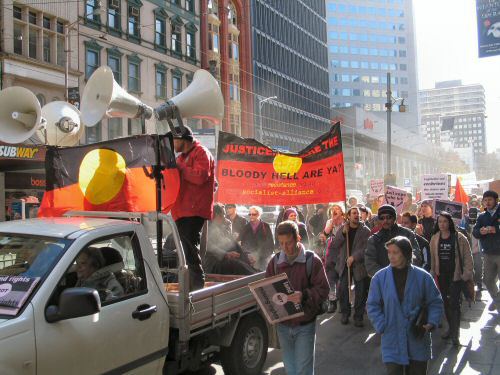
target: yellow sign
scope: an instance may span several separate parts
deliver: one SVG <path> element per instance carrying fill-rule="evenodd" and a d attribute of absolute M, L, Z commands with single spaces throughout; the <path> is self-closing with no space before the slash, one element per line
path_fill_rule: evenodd
<path fill-rule="evenodd" d="M 292 174 L 297 173 L 300 169 L 302 165 L 302 158 L 280 154 L 277 154 L 273 161 L 273 166 L 274 170 L 278 173 L 287 173 Z"/>

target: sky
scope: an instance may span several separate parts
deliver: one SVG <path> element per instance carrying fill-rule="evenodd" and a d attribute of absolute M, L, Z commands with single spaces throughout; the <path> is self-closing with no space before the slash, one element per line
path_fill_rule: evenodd
<path fill-rule="evenodd" d="M 416 29 L 419 89 L 433 88 L 435 82 L 450 80 L 461 79 L 463 84 L 481 84 L 485 87 L 486 109 L 486 123 L 487 145 L 488 152 L 492 152 L 500 146 L 500 56 L 488 57 L 479 59 L 478 54 L 476 6 L 476 0 L 413 0 Z"/>

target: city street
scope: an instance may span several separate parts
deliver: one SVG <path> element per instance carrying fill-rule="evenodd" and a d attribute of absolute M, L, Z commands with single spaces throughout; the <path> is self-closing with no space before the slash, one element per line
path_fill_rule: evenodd
<path fill-rule="evenodd" d="M 434 335 L 433 342 L 434 360 L 430 363 L 429 374 L 437 374 L 492 375 L 500 373 L 500 314 L 488 312 L 487 292 L 482 292 L 483 299 L 475 304 L 470 308 L 466 305 L 462 307 L 461 335 L 461 347 L 455 349 L 449 341 L 445 341 L 440 338 L 442 330 L 438 329 Z M 368 322 L 363 329 L 355 328 L 352 323 L 344 327 L 340 322 L 340 315 L 337 313 L 332 315 L 326 314 L 318 319 L 316 350 L 316 375 L 330 374 L 371 375 L 385 374 L 385 369 L 381 361 L 379 336 L 375 334 L 371 326 Z M 280 350 L 270 349 L 268 355 L 264 374 L 275 375 L 285 375 Z M 213 365 L 208 372 L 199 372 L 195 375 L 215 374 L 220 375 L 224 373 L 219 365 Z"/>

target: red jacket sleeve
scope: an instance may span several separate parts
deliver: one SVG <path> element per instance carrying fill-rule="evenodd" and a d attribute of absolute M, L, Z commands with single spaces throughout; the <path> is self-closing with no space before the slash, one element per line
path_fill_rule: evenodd
<path fill-rule="evenodd" d="M 181 173 L 182 178 L 189 182 L 197 185 L 201 185 L 207 182 L 212 173 L 212 166 L 213 162 L 210 156 L 206 153 L 204 149 L 200 147 L 192 152 L 188 157 L 192 158 L 192 166 L 187 165 L 191 163 L 186 163 L 181 161 L 178 163 L 178 167 Z"/>

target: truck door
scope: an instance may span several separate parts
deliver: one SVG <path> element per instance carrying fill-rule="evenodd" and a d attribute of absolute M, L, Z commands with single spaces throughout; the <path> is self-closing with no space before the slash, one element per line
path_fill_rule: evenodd
<path fill-rule="evenodd" d="M 168 342 L 168 307 L 150 270 L 144 262 L 138 240 L 134 233 L 123 233 L 94 241 L 83 248 L 77 256 L 49 300 L 46 306 L 38 306 L 35 321 L 38 374 L 53 374 L 58 373 L 79 374 L 124 373 L 128 372 L 150 374 L 161 373 Z M 44 311 L 48 305 L 57 304 L 59 294 L 67 287 L 93 287 L 100 295 L 102 307 L 98 314 L 50 323 L 46 321 Z"/>

